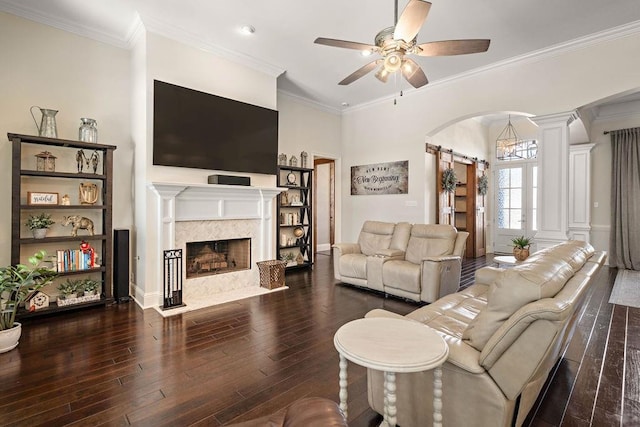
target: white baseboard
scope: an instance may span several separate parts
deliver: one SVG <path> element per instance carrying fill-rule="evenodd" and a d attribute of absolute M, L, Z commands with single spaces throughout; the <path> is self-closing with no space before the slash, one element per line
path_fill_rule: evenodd
<path fill-rule="evenodd" d="M 316 250 L 317 252 L 324 251 L 330 251 L 331 249 L 331 244 L 329 243 L 325 243 L 327 244 L 319 244 L 316 246 Z"/>

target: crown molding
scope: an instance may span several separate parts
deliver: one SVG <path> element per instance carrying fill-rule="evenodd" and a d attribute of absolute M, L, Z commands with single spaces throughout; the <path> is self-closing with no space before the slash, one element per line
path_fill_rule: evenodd
<path fill-rule="evenodd" d="M 285 69 L 247 55 L 204 41 L 201 36 L 170 24 L 151 18 L 141 18 L 146 30 L 196 48 L 199 48 L 231 61 L 237 63 L 264 73 L 273 77 L 277 77 L 284 73 Z"/>
<path fill-rule="evenodd" d="M 37 22 L 68 32 L 84 37 L 108 44 L 119 48 L 128 49 L 129 45 L 127 40 L 115 36 L 99 30 L 95 28 L 77 24 L 68 20 L 47 15 L 28 7 L 5 0 L 0 0 L 0 10 L 29 20 Z"/>
<path fill-rule="evenodd" d="M 634 35 L 640 32 L 640 21 L 634 21 L 634 22 L 595 33 L 579 38 L 510 58 L 470 70 L 431 82 L 422 88 L 404 91 L 404 96 L 410 96 L 417 93 L 425 92 L 435 87 L 448 84 L 483 73 L 498 69 L 526 64 L 584 48 L 594 45 Z M 345 110 L 345 112 L 349 112 L 361 110 L 392 100 L 398 96 L 394 95 L 381 98 L 357 105 Z"/>
<path fill-rule="evenodd" d="M 278 88 L 277 92 L 278 96 L 283 96 L 291 99 L 298 103 L 306 105 L 306 106 L 332 114 L 337 115 L 341 115 L 343 110 L 338 108 L 333 107 L 326 104 L 311 100 L 308 98 L 298 95 L 292 93 Z"/>

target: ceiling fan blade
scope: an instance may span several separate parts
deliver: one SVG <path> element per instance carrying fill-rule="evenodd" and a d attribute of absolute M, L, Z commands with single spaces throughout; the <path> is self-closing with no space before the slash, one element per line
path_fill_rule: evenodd
<path fill-rule="evenodd" d="M 394 30 L 394 39 L 398 40 L 402 39 L 406 42 L 411 42 L 417 35 L 428 15 L 432 3 L 421 0 L 410 0 L 400 16 Z"/>
<path fill-rule="evenodd" d="M 360 68 L 348 76 L 338 83 L 340 85 L 347 85 L 362 77 L 374 69 L 382 60 L 378 58 L 378 60 L 371 62 Z"/>
<path fill-rule="evenodd" d="M 354 42 L 328 38 L 318 37 L 313 43 L 335 47 L 351 49 L 366 51 L 367 50 L 373 51 L 377 51 L 379 47 L 363 43 Z"/>
<path fill-rule="evenodd" d="M 417 46 L 420 50 L 416 55 L 423 56 L 445 56 L 467 54 L 484 52 L 488 50 L 490 42 L 488 39 L 468 39 L 466 40 L 452 40 L 429 42 Z"/>
<path fill-rule="evenodd" d="M 406 58 L 403 62 L 401 69 L 402 73 L 405 78 L 413 87 L 418 88 L 423 86 L 427 84 L 428 80 L 425 74 L 419 65 L 414 61 L 412 59 Z"/>

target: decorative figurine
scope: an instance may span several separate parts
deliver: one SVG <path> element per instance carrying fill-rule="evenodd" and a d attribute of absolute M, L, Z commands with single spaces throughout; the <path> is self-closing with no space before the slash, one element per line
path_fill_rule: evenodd
<path fill-rule="evenodd" d="M 68 194 L 64 194 L 66 195 L 63 195 L 61 201 L 61 205 L 65 205 L 66 206 L 71 205 L 70 198 Z"/>
<path fill-rule="evenodd" d="M 76 155 L 77 169 L 78 173 L 82 173 L 86 164 L 88 170 L 91 164 L 94 174 L 96 174 L 99 161 L 99 155 L 96 149 L 88 158 L 82 149 L 79 149 Z"/>
<path fill-rule="evenodd" d="M 61 225 L 63 226 L 72 225 L 72 230 L 71 235 L 75 237 L 79 229 L 86 229 L 92 237 L 94 234 L 94 225 L 92 220 L 78 215 L 73 215 L 71 216 L 65 216 Z"/>
<path fill-rule="evenodd" d="M 281 166 L 286 166 L 287 164 L 287 155 L 283 153 L 278 156 L 278 164 Z"/>
<path fill-rule="evenodd" d="M 95 250 L 90 244 L 83 240 L 80 245 L 83 254 L 88 254 L 89 258 L 88 257 L 88 261 L 86 264 L 88 268 L 94 268 L 95 266 Z"/>
<path fill-rule="evenodd" d="M 307 160 L 308 156 L 307 152 L 303 151 L 300 155 L 301 161 L 301 167 L 303 168 L 307 168 Z"/>
<path fill-rule="evenodd" d="M 292 156 L 289 161 L 289 166 L 297 167 L 297 158 L 294 156 Z"/>

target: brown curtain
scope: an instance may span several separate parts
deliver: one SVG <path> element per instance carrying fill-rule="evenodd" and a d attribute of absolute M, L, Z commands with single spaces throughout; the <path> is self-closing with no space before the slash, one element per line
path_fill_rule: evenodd
<path fill-rule="evenodd" d="M 636 270 L 640 270 L 640 128 L 611 131 L 612 151 L 611 230 L 610 237 L 610 257 L 609 262 L 612 267 Z"/>

